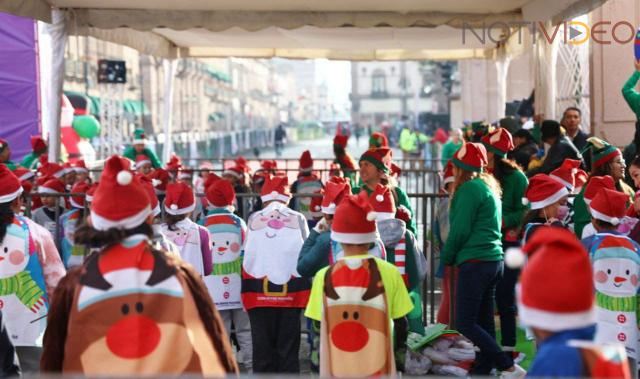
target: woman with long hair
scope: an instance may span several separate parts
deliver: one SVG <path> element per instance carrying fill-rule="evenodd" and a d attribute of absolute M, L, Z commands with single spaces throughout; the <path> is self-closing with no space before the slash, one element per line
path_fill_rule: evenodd
<path fill-rule="evenodd" d="M 130 161 L 120 156 L 113 156 L 106 161 L 99 185 L 93 196 L 92 209 L 87 225 L 77 230 L 75 237 L 76 243 L 99 247 L 81 266 L 72 268 L 56 289 L 48 316 L 49 326 L 44 336 L 44 348 L 41 365 L 43 372 L 125 376 L 194 374 L 208 376 L 222 376 L 226 373 L 237 373 L 237 367 L 221 320 L 201 279 L 191 266 L 153 245 L 152 212 L 148 192 L 130 170 Z"/>
<path fill-rule="evenodd" d="M 408 197 L 404 190 L 398 186 L 394 178 L 390 176 L 391 149 L 387 148 L 375 148 L 367 150 L 363 153 L 359 160 L 359 171 L 362 184 L 360 187 L 353 188 L 353 193 L 357 194 L 362 191 L 365 191 L 369 197 L 375 190 L 378 184 L 388 187 L 391 192 L 394 203 L 398 213 L 403 215 L 402 218 L 406 223 L 407 229 L 416 235 L 416 223 L 411 205 Z"/>
<path fill-rule="evenodd" d="M 591 161 L 591 174 L 590 178 L 608 175 L 614 179 L 615 186 L 617 191 L 627 194 L 632 205 L 634 197 L 634 192 L 632 188 L 624 182 L 626 167 L 625 161 L 620 150 L 606 142 L 595 137 L 588 139 L 592 156 Z M 579 238 L 587 237 L 583 232 L 584 227 L 591 222 L 591 216 L 587 206 L 584 200 L 584 187 L 582 192 L 576 196 L 574 203 L 574 231 Z"/>
<path fill-rule="evenodd" d="M 47 325 L 46 317 L 53 291 L 61 277 L 65 275 L 65 270 L 50 233 L 30 219 L 18 215 L 22 204 L 21 194 L 23 189 L 19 180 L 5 165 L 0 164 L 0 302 L 11 340 L 16 349 L 23 373 L 37 373 L 39 369 L 39 362 L 42 349 L 41 339 Z"/>
<path fill-rule="evenodd" d="M 515 161 L 507 158 L 507 154 L 514 148 L 511 134 L 505 129 L 499 128 L 482 138 L 482 143 L 487 148 L 488 170 L 499 183 L 502 189 L 502 249 L 504 253 L 510 248 L 520 247 L 521 242 L 521 221 L 528 208 L 521 203 L 528 184 L 527 177 Z M 522 353 L 515 352 L 516 340 L 516 318 L 517 310 L 515 294 L 515 287 L 521 270 L 508 267 L 504 267 L 503 275 L 496 287 L 496 303 L 500 317 L 501 343 L 503 351 L 515 359 Z"/>
<path fill-rule="evenodd" d="M 471 373 L 475 375 L 489 375 L 493 367 L 502 372 L 503 377 L 514 378 L 524 377 L 526 372 L 513 361 L 512 357 L 505 354 L 495 340 L 494 309 L 495 289 L 503 271 L 503 255 L 501 243 L 501 217 L 500 202 L 501 190 L 499 184 L 493 176 L 484 172 L 487 161 L 487 154 L 483 145 L 475 143 L 465 143 L 452 158 L 454 166 L 454 179 L 453 192 L 450 205 L 450 231 L 441 254 L 445 265 L 459 267 L 455 295 L 455 321 L 456 329 L 473 342 L 480 350 Z"/>

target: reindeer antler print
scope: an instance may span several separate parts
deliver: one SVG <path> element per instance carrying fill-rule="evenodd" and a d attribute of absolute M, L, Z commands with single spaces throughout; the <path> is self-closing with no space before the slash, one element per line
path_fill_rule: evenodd
<path fill-rule="evenodd" d="M 333 300 L 337 300 L 340 298 L 334 286 L 332 279 L 332 272 L 337 270 L 345 264 L 342 262 L 337 262 L 334 266 L 327 270 L 325 274 L 324 287 L 324 292 L 327 297 Z"/>
<path fill-rule="evenodd" d="M 363 266 L 369 271 L 370 277 L 367 289 L 363 295 L 362 300 L 366 301 L 384 293 L 384 289 L 380 272 L 374 258 L 371 258 L 364 262 L 363 261 Z"/>

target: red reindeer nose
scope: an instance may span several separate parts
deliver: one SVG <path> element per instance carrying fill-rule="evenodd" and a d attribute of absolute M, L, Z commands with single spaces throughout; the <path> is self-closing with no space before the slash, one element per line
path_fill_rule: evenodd
<path fill-rule="evenodd" d="M 619 277 L 617 275 L 614 279 L 615 284 L 616 283 L 619 283 L 627 281 L 627 279 L 623 277 Z"/>
<path fill-rule="evenodd" d="M 218 247 L 218 252 L 222 252 L 227 250 L 227 247 Z"/>
<path fill-rule="evenodd" d="M 282 228 L 285 226 L 284 222 L 280 221 L 281 220 L 272 219 L 266 224 L 270 227 L 277 230 Z"/>
<path fill-rule="evenodd" d="M 356 352 L 361 350 L 367 345 L 369 338 L 368 330 L 360 323 L 351 321 L 345 321 L 335 326 L 331 331 L 331 339 L 333 344 L 340 350 L 348 352 Z"/>
<path fill-rule="evenodd" d="M 123 318 L 111 327 L 107 333 L 106 340 L 107 345 L 112 353 L 122 358 L 129 359 L 141 358 L 149 354 L 154 351 L 160 341 L 161 335 L 160 329 L 155 321 L 145 316 L 140 316 L 136 315 Z"/>

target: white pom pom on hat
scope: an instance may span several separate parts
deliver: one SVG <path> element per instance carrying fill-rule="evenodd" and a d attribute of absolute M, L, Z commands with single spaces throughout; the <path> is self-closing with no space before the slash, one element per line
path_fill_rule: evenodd
<path fill-rule="evenodd" d="M 170 207 L 170 209 L 175 210 L 179 209 L 178 208 L 178 205 L 176 204 L 171 204 Z"/>
<path fill-rule="evenodd" d="M 119 185 L 125 186 L 131 184 L 131 183 L 133 179 L 133 175 L 129 171 L 123 170 L 117 173 L 116 180 Z"/>
<path fill-rule="evenodd" d="M 380 194 L 376 195 L 376 201 L 381 202 L 385 201 L 384 200 L 384 196 Z"/>
<path fill-rule="evenodd" d="M 375 221 L 377 217 L 377 213 L 374 211 L 372 211 L 367 213 L 366 218 L 369 221 Z"/>
<path fill-rule="evenodd" d="M 614 218 L 611 218 L 610 222 L 612 225 L 616 225 L 620 224 L 620 219 L 616 217 L 612 217 Z"/>
<path fill-rule="evenodd" d="M 514 269 L 520 268 L 524 265 L 526 256 L 523 251 L 519 248 L 509 248 L 505 253 L 504 261 L 507 267 Z"/>
<path fill-rule="evenodd" d="M 529 200 L 525 197 L 526 198 L 522 198 L 522 204 L 525 205 L 525 206 L 530 204 Z"/>

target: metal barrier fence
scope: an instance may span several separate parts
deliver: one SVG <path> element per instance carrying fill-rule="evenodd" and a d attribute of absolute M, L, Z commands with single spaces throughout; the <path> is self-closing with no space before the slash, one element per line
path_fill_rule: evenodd
<path fill-rule="evenodd" d="M 419 246 L 427 259 L 429 266 L 429 272 L 422 285 L 423 317 L 425 322 L 435 323 L 436 308 L 439 303 L 439 297 L 441 286 L 435 275 L 439 260 L 439 245 L 433 230 L 435 222 L 437 203 L 439 199 L 446 198 L 446 194 L 422 192 L 410 192 L 406 194 L 411 202 L 417 226 L 416 237 Z M 252 193 L 240 193 L 236 195 L 244 211 L 241 217 L 247 220 L 253 205 L 253 200 L 258 198 L 260 194 Z M 428 177 L 424 175 L 416 178 L 406 178 L 412 180 L 413 185 L 422 189 L 439 188 L 439 175 Z M 61 226 L 59 221 L 61 214 L 58 205 L 55 211 L 55 226 L 54 239 L 59 249 L 62 243 Z M 64 204 L 60 199 L 75 196 L 84 196 L 84 194 L 66 193 L 64 194 L 37 194 L 43 197 L 57 197 L 57 204 Z M 31 195 L 27 194 L 25 198 L 25 204 L 24 213 L 28 218 L 31 214 Z M 293 194 L 294 198 L 317 197 L 322 196 L 317 194 Z M 85 204 L 85 216 L 89 214 L 89 209 Z M 200 193 L 196 194 L 198 199 L 202 198 L 205 194 Z M 164 218 L 164 210 L 161 206 L 162 213 L 159 217 Z"/>

